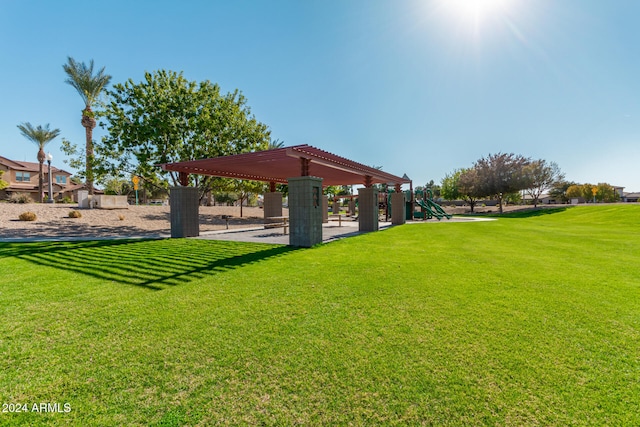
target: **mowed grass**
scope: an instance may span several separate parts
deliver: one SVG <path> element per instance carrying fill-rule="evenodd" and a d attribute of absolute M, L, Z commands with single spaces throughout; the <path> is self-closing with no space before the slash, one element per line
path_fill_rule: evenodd
<path fill-rule="evenodd" d="M 411 224 L 299 251 L 284 246 L 191 240 L 0 244 L 0 402 L 9 404 L 69 403 L 70 413 L 0 413 L 0 425 L 492 425 L 640 425 L 640 206 L 573 207 L 551 213 L 504 216 L 493 222 Z"/>

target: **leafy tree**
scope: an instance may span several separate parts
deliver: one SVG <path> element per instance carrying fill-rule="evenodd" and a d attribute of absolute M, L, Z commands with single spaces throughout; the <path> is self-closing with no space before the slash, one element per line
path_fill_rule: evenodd
<path fill-rule="evenodd" d="M 75 88 L 82 98 L 85 104 L 82 114 L 81 124 L 85 129 L 85 173 L 86 183 L 90 195 L 94 193 L 94 180 L 93 169 L 94 165 L 93 130 L 96 126 L 95 113 L 91 110 L 96 103 L 100 94 L 110 82 L 112 76 L 105 74 L 104 66 L 94 74 L 94 63 L 92 59 L 88 66 L 83 62 L 79 63 L 69 56 L 66 64 L 63 64 L 63 69 L 68 77 L 65 82 Z"/>
<path fill-rule="evenodd" d="M 119 195 L 126 195 L 130 194 L 133 190 L 133 186 L 131 181 L 122 178 L 114 177 L 110 177 L 105 181 L 104 190 L 104 194 Z"/>
<path fill-rule="evenodd" d="M 325 195 L 335 197 L 335 196 L 346 195 L 350 195 L 351 193 L 351 186 L 347 185 L 342 185 L 340 186 L 326 186 L 323 191 Z"/>
<path fill-rule="evenodd" d="M 244 180 L 237 180 L 233 179 L 235 180 L 230 180 L 232 190 L 236 193 L 240 206 L 240 217 L 244 216 L 243 215 L 243 204 L 245 200 L 249 200 L 250 196 L 254 194 L 258 194 L 264 192 L 265 188 L 265 184 L 263 182 Z"/>
<path fill-rule="evenodd" d="M 442 197 L 441 189 L 441 185 L 435 184 L 434 180 L 430 180 L 429 183 L 427 183 L 426 187 L 431 189 L 434 199 L 438 199 L 438 198 Z"/>
<path fill-rule="evenodd" d="M 60 150 L 68 157 L 62 161 L 77 171 L 74 177 L 78 184 L 82 184 L 82 181 L 87 181 L 86 167 L 87 163 L 86 148 L 82 149 L 65 138 L 62 139 Z M 92 187 L 94 188 L 96 184 L 105 185 L 105 181 L 113 177 L 106 172 L 106 171 L 99 167 L 95 155 L 89 159 L 90 165 L 89 169 L 92 176 Z"/>
<path fill-rule="evenodd" d="M 478 172 L 475 168 L 471 168 L 467 169 L 461 169 L 460 172 L 457 183 L 458 193 L 461 199 L 468 203 L 473 214 L 474 208 L 478 201 L 479 200 L 487 195 L 484 191 Z"/>
<path fill-rule="evenodd" d="M 123 84 L 116 84 L 108 92 L 111 100 L 101 114 L 104 120 L 99 124 L 109 132 L 95 149 L 100 156 L 102 165 L 112 174 L 125 173 L 138 175 L 151 185 L 168 187 L 170 181 L 174 186 L 179 184 L 178 173 L 161 171 L 155 164 L 176 162 L 229 155 L 266 149 L 270 141 L 270 133 L 267 126 L 257 121 L 252 115 L 244 97 L 238 90 L 227 94 L 221 94 L 219 86 L 208 81 L 198 83 L 185 79 L 181 73 L 161 70 L 153 73 L 146 73 L 143 82 L 135 83 L 130 79 Z M 208 191 L 219 192 L 213 185 L 221 182 L 213 177 L 190 175 L 190 183 L 199 187 L 201 196 Z"/>
<path fill-rule="evenodd" d="M 597 187 L 594 185 L 589 183 L 585 183 L 580 186 L 580 189 L 581 195 L 587 202 L 596 200 L 596 198 L 594 195 L 594 188 L 595 188 L 597 192 Z"/>
<path fill-rule="evenodd" d="M 459 188 L 459 180 L 460 176 L 466 169 L 458 169 L 451 173 L 446 175 L 441 181 L 441 196 L 446 200 L 450 200 L 450 201 L 462 199 Z"/>
<path fill-rule="evenodd" d="M 596 187 L 597 189 L 596 195 L 595 197 L 598 202 L 605 203 L 611 203 L 618 202 L 620 197 L 618 193 L 616 192 L 614 187 L 607 183 L 598 183 Z"/>
<path fill-rule="evenodd" d="M 478 195 L 475 191 L 477 184 L 475 181 L 477 177 L 474 170 L 467 168 L 462 168 L 444 176 L 441 182 L 441 196 L 446 200 L 463 200 L 470 205 L 471 211 L 472 213 L 478 200 L 483 195 Z"/>
<path fill-rule="evenodd" d="M 568 198 L 583 198 L 586 202 L 595 201 L 603 203 L 610 203 L 619 201 L 619 194 L 615 191 L 614 187 L 607 183 L 599 183 L 595 185 L 587 183 L 585 184 L 574 184 L 568 187 L 566 194 Z M 594 189 L 596 190 L 595 195 L 594 194 Z"/>
<path fill-rule="evenodd" d="M 522 203 L 522 194 L 519 192 L 512 192 L 514 193 L 509 193 L 505 195 L 504 194 L 503 200 L 504 200 L 506 204 L 518 205 L 518 204 Z"/>
<path fill-rule="evenodd" d="M 545 191 L 551 188 L 555 183 L 564 179 L 564 175 L 561 171 L 558 165 L 554 162 L 547 162 L 541 159 L 530 162 L 525 168 L 525 173 L 529 182 L 529 187 L 525 190 L 533 199 L 534 203 L 534 207 L 537 207 L 540 195 Z"/>
<path fill-rule="evenodd" d="M 572 186 L 577 185 L 576 183 L 572 181 L 561 180 L 556 182 L 552 186 L 549 191 L 549 195 L 554 199 L 559 200 L 563 203 L 566 203 L 570 200 L 567 194 L 567 190 Z"/>
<path fill-rule="evenodd" d="M 9 183 L 8 182 L 3 180 L 2 177 L 6 171 L 0 170 L 0 190 L 7 188 L 9 185 Z"/>
<path fill-rule="evenodd" d="M 37 145 L 39 149 L 37 155 L 37 159 L 39 163 L 39 202 L 43 202 L 43 164 L 46 159 L 46 155 L 44 151 L 45 146 L 59 135 L 60 131 L 59 129 L 50 129 L 50 125 L 46 124 L 44 127 L 40 125 L 33 127 L 28 121 L 17 126 L 20 130 L 23 136 Z"/>
<path fill-rule="evenodd" d="M 526 173 L 526 167 L 530 164 L 530 160 L 521 155 L 498 153 L 476 161 L 474 168 L 477 175 L 476 186 L 477 184 L 476 194 L 483 194 L 486 196 L 494 195 L 498 198 L 500 214 L 503 212 L 503 199 L 506 194 L 517 192 L 530 187 L 531 183 Z"/>
<path fill-rule="evenodd" d="M 579 198 L 584 198 L 583 187 L 582 185 L 578 184 L 571 184 L 567 189 L 565 193 L 565 195 L 568 199 Z M 588 196 L 585 200 L 589 200 Z"/>

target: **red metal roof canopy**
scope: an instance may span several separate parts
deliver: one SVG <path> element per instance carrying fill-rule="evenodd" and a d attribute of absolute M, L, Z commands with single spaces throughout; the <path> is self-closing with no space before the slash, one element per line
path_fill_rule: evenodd
<path fill-rule="evenodd" d="M 204 175 L 269 182 L 274 182 L 286 184 L 288 178 L 306 175 L 319 177 L 323 178 L 323 186 L 336 185 L 348 185 L 367 184 L 367 176 L 370 184 L 397 184 L 410 183 L 409 179 L 396 176 L 333 154 L 308 145 L 298 145 L 288 147 L 221 157 L 173 163 L 162 164 L 162 170 Z"/>

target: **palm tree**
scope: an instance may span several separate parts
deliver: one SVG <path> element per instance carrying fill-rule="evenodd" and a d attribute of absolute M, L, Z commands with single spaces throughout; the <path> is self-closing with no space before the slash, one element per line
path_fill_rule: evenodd
<path fill-rule="evenodd" d="M 267 150 L 270 150 L 284 147 L 284 141 L 281 141 L 278 139 L 274 140 L 270 140 L 268 146 Z"/>
<path fill-rule="evenodd" d="M 88 66 L 83 62 L 79 63 L 72 58 L 68 56 L 68 62 L 62 66 L 68 77 L 65 81 L 77 90 L 85 103 L 85 108 L 82 112 L 81 124 L 85 128 L 86 142 L 86 184 L 88 188 L 89 194 L 93 194 L 93 173 L 92 169 L 93 153 L 93 142 L 92 138 L 93 130 L 96 126 L 95 114 L 92 110 L 101 92 L 109 83 L 111 76 L 106 74 L 104 67 L 94 74 L 93 70 L 94 64 L 92 59 Z"/>
<path fill-rule="evenodd" d="M 45 145 L 58 136 L 61 130 L 57 129 L 50 130 L 49 123 L 44 126 L 39 125 L 35 128 L 28 122 L 17 125 L 24 137 L 38 145 L 39 149 L 37 156 L 39 164 L 39 202 L 43 203 L 43 164 L 46 159 L 46 155 L 44 151 Z M 51 193 L 48 197 L 52 197 Z"/>

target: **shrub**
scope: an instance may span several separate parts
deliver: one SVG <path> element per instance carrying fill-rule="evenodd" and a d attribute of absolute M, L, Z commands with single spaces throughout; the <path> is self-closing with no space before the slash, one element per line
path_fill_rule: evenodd
<path fill-rule="evenodd" d="M 33 199 L 31 197 L 28 193 L 12 193 L 9 199 L 10 202 L 15 203 L 32 203 Z"/>
<path fill-rule="evenodd" d="M 22 221 L 35 221 L 37 218 L 35 213 L 30 211 L 26 211 L 19 215 L 19 219 Z"/>
<path fill-rule="evenodd" d="M 65 204 L 69 204 L 73 203 L 73 201 L 70 196 L 66 196 L 61 199 L 61 203 Z"/>
<path fill-rule="evenodd" d="M 80 218 L 82 217 L 82 213 L 80 211 L 76 210 L 73 210 L 69 212 L 69 218 Z"/>

